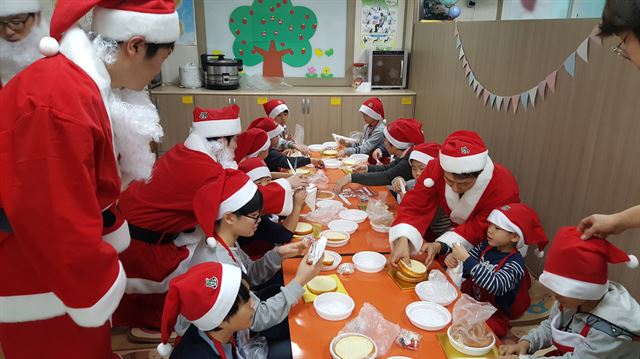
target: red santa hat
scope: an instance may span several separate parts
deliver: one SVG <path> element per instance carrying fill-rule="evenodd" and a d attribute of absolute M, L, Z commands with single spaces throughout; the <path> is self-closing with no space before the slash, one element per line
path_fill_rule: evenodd
<path fill-rule="evenodd" d="M 422 163 L 426 165 L 428 162 L 438 156 L 440 148 L 439 144 L 432 142 L 428 142 L 415 146 L 410 155 L 408 160 L 415 160 Z"/>
<path fill-rule="evenodd" d="M 257 156 L 261 152 L 269 149 L 270 145 L 270 140 L 267 134 L 264 130 L 257 128 L 251 128 L 237 136 L 237 146 L 235 150 L 234 158 L 236 162 L 240 162 L 244 157 L 252 158 Z"/>
<path fill-rule="evenodd" d="M 182 315 L 199 329 L 205 332 L 218 328 L 228 314 L 236 300 L 242 280 L 242 273 L 239 267 L 233 265 L 214 262 L 205 262 L 192 267 L 186 272 L 174 278 L 170 282 L 164 305 L 161 326 L 161 342 L 157 347 L 158 353 L 164 357 L 170 355 L 173 346 L 167 342 L 176 324 L 178 315 Z"/>
<path fill-rule="evenodd" d="M 507 231 L 517 234 L 520 238 L 517 247 L 520 251 L 526 245 L 537 245 L 535 252 L 536 256 L 541 257 L 544 255 L 544 249 L 548 243 L 548 238 L 545 233 L 538 216 L 534 210 L 525 204 L 519 203 L 513 203 L 493 210 L 488 217 L 489 222 Z"/>
<path fill-rule="evenodd" d="M 561 296 L 570 298 L 586 300 L 598 300 L 608 291 L 608 264 L 626 263 L 627 267 L 634 268 L 638 267 L 638 259 L 633 255 L 629 255 L 604 239 L 596 237 L 592 237 L 586 240 L 581 240 L 582 233 L 574 226 L 560 228 L 551 244 L 543 272 L 538 280 L 546 287 Z"/>
<path fill-rule="evenodd" d="M 279 135 L 284 131 L 283 127 L 275 122 L 272 118 L 268 117 L 260 117 L 251 122 L 248 127 L 249 129 L 254 128 L 258 128 L 268 133 L 269 139 L 271 139 Z"/>
<path fill-rule="evenodd" d="M 472 131 L 460 130 L 452 133 L 447 137 L 441 147 L 439 156 L 441 166 L 444 171 L 458 174 L 475 172 L 480 171 L 485 167 L 488 157 L 488 151 L 483 141 L 477 133 Z"/>
<path fill-rule="evenodd" d="M 46 56 L 53 56 L 59 52 L 59 42 L 63 34 L 68 30 L 81 18 L 93 9 L 92 31 L 112 40 L 125 41 L 136 35 L 144 37 L 146 42 L 159 44 L 176 42 L 180 35 L 179 17 L 175 9 L 174 0 L 85 0 L 81 1 L 73 0 L 59 0 L 52 16 L 50 27 L 50 37 L 44 37 L 40 42 L 40 52 Z"/>
<path fill-rule="evenodd" d="M 374 97 L 368 99 L 363 102 L 358 111 L 367 115 L 377 121 L 384 120 L 385 117 L 383 105 L 379 98 Z"/>
<path fill-rule="evenodd" d="M 408 119 L 401 118 L 384 127 L 384 134 L 386 139 L 395 147 L 399 149 L 407 149 L 414 145 L 422 144 L 424 141 L 424 135 L 422 129 L 422 124 L 413 118 L 406 118 Z"/>
<path fill-rule="evenodd" d="M 220 109 L 207 109 L 196 107 L 193 111 L 193 132 L 205 138 L 231 136 L 239 134 L 241 131 L 241 122 L 239 116 L 240 108 L 236 105 L 231 105 Z"/>
<path fill-rule="evenodd" d="M 245 160 L 240 163 L 238 169 L 248 175 L 250 179 L 254 182 L 262 178 L 267 177 L 271 178 L 271 173 L 269 169 L 263 159 L 259 157 L 253 157 Z"/>
<path fill-rule="evenodd" d="M 40 5 L 38 0 L 0 0 L 0 17 L 4 17 L 22 14 L 32 13 L 36 13 L 40 11 Z"/>
<path fill-rule="evenodd" d="M 281 113 L 289 110 L 286 104 L 283 100 L 277 99 L 273 99 L 263 104 L 264 111 L 267 116 L 273 119 Z"/>

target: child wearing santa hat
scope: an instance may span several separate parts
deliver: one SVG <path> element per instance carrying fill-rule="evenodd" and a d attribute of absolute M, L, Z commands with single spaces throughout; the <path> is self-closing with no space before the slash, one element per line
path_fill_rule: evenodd
<path fill-rule="evenodd" d="M 541 254 L 548 241 L 538 216 L 532 208 L 520 203 L 513 203 L 493 210 L 488 217 L 489 225 L 487 232 L 487 239 L 469 251 L 459 244 L 454 244 L 452 248 L 447 247 L 443 252 L 450 252 L 444 262 L 450 268 L 455 268 L 459 263 L 463 263 L 463 275 L 465 279 L 461 288 L 462 292 L 470 295 L 479 301 L 491 303 L 497 310 L 486 323 L 499 338 L 507 334 L 511 327 L 509 321 L 520 317 L 528 308 L 530 304 L 529 290 L 530 286 L 530 278 L 523 259 L 529 245 L 537 245 L 536 253 Z"/>
<path fill-rule="evenodd" d="M 526 335 L 516 344 L 502 346 L 499 351 L 506 358 L 528 358 L 535 352 L 553 345 L 558 349 L 546 356 L 556 358 L 578 358 L 582 359 L 599 358 L 640 358 L 640 305 L 622 285 L 608 280 L 608 264 L 624 263 L 632 269 L 638 266 L 637 258 L 619 249 L 605 239 L 594 237 L 582 240 L 580 231 L 575 227 L 561 227 L 555 237 L 550 248 L 544 270 L 539 279 L 540 283 L 551 290 L 556 300 L 547 319 Z"/>
<path fill-rule="evenodd" d="M 277 150 L 297 150 L 306 156 L 310 156 L 310 151 L 306 145 L 297 143 L 291 140 L 291 136 L 287 136 L 287 121 L 289 117 L 289 110 L 284 100 L 279 99 L 273 99 L 263 104 L 263 106 L 266 116 L 273 119 L 277 124 L 283 127 L 283 131 L 278 136 Z"/>
<path fill-rule="evenodd" d="M 354 143 L 343 140 L 339 140 L 339 144 L 348 147 L 338 152 L 337 157 L 348 156 L 352 154 L 370 154 L 375 150 L 380 147 L 384 148 L 383 143 L 385 137 L 383 131 L 386 123 L 383 104 L 379 98 L 373 97 L 364 101 L 358 110 L 362 115 L 365 124 L 362 131 L 362 137 L 359 143 Z"/>
<path fill-rule="evenodd" d="M 415 119 L 410 118 L 408 119 L 399 119 L 382 129 L 385 138 L 384 144 L 389 153 L 394 156 L 394 160 L 387 165 L 367 165 L 365 164 L 354 167 L 353 173 L 345 176 L 336 182 L 334 188 L 334 192 L 339 193 L 346 184 L 351 183 L 357 183 L 374 186 L 391 184 L 392 180 L 399 176 L 408 181 L 412 178 L 412 169 L 409 161 L 409 157 L 415 146 L 424 143 L 424 136 L 421 123 Z"/>

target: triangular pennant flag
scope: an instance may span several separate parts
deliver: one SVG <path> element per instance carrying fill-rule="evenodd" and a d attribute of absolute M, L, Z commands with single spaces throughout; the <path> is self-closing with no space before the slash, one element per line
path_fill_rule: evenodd
<path fill-rule="evenodd" d="M 602 45 L 602 38 L 599 36 L 598 35 L 600 31 L 599 29 L 599 25 L 596 25 L 591 32 L 589 36 L 590 39 L 600 46 Z"/>
<path fill-rule="evenodd" d="M 490 94 L 489 96 L 489 100 L 490 108 L 493 108 L 494 105 L 497 97 L 495 94 Z"/>
<path fill-rule="evenodd" d="M 521 101 L 522 105 L 522 107 L 526 112 L 528 105 L 529 93 L 527 92 L 523 92 L 520 96 Z"/>
<path fill-rule="evenodd" d="M 468 79 L 468 83 L 470 87 L 475 79 L 475 76 L 472 71 L 469 75 Z"/>
<path fill-rule="evenodd" d="M 584 40 L 577 49 L 577 51 L 576 51 L 579 57 L 586 63 L 588 63 L 588 38 Z"/>
<path fill-rule="evenodd" d="M 483 94 L 483 102 L 484 106 L 486 106 L 489 98 L 490 94 L 489 92 L 485 90 Z"/>
<path fill-rule="evenodd" d="M 471 72 L 471 70 L 469 66 L 466 66 L 464 67 L 465 71 L 465 77 L 467 77 Z"/>
<path fill-rule="evenodd" d="M 481 94 L 484 89 L 484 88 L 481 84 L 477 83 L 477 88 L 476 86 L 475 91 L 476 97 L 480 97 Z"/>
<path fill-rule="evenodd" d="M 473 91 L 476 92 L 477 89 L 479 85 L 479 82 L 478 81 L 474 79 L 473 83 L 472 84 Z"/>
<path fill-rule="evenodd" d="M 460 47 L 459 52 L 459 60 L 463 58 L 464 56 L 464 51 L 462 47 Z"/>
<path fill-rule="evenodd" d="M 537 88 L 538 91 L 537 91 L 541 98 L 542 99 L 544 99 L 546 90 L 547 82 L 546 80 L 542 80 L 539 84 Z"/>
<path fill-rule="evenodd" d="M 503 102 L 504 98 L 501 96 L 497 96 L 496 99 L 496 107 L 498 112 L 502 110 L 501 109 Z"/>
<path fill-rule="evenodd" d="M 572 77 L 574 77 L 575 69 L 575 52 L 572 52 L 566 59 L 564 62 L 564 67 L 568 74 Z"/>
<path fill-rule="evenodd" d="M 520 95 L 513 95 L 515 96 L 511 96 L 511 104 L 514 115 L 517 111 L 519 106 L 519 99 Z"/>
<path fill-rule="evenodd" d="M 505 97 L 504 101 L 504 105 L 503 107 L 505 111 L 506 112 L 508 113 L 510 102 L 511 104 L 511 98 L 509 97 Z"/>
<path fill-rule="evenodd" d="M 533 87 L 533 88 L 529 90 L 529 100 L 531 104 L 532 107 L 536 107 L 535 106 L 536 97 L 538 89 L 537 87 Z"/>
<path fill-rule="evenodd" d="M 454 36 L 458 36 L 459 34 L 457 26 L 457 23 L 454 23 Z"/>
<path fill-rule="evenodd" d="M 546 81 L 547 84 L 552 93 L 555 93 L 556 84 L 557 74 L 557 70 L 555 70 L 547 76 Z"/>
<path fill-rule="evenodd" d="M 466 58 L 466 56 L 462 58 L 463 67 L 464 66 L 468 66 L 468 62 Z"/>
<path fill-rule="evenodd" d="M 459 48 L 461 45 L 461 41 L 459 35 L 456 35 L 456 48 Z"/>

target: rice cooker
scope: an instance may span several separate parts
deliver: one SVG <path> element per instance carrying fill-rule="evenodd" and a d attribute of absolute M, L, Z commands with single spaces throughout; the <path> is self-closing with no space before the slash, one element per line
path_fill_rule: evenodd
<path fill-rule="evenodd" d="M 236 89 L 240 86 L 239 77 L 239 72 L 242 71 L 242 59 L 225 59 L 223 54 L 218 54 L 214 55 L 210 54 L 201 54 L 201 60 L 203 72 L 204 86 L 209 89 L 222 90 L 229 90 Z"/>

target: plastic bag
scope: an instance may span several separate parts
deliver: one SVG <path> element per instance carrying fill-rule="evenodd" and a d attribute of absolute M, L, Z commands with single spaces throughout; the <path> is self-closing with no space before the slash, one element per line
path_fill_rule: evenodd
<path fill-rule="evenodd" d="M 412 350 L 417 350 L 421 341 L 422 335 L 406 329 L 402 329 L 395 341 L 401 348 Z"/>
<path fill-rule="evenodd" d="M 485 323 L 495 312 L 497 309 L 487 302 L 479 302 L 464 293 L 454 306 L 453 311 L 453 317 L 451 331 L 451 337 L 457 341 L 471 347 L 483 347 L 489 345 L 493 339 L 493 333 Z"/>
<path fill-rule="evenodd" d="M 447 269 L 447 273 L 452 280 L 458 288 L 461 288 L 463 271 L 463 262 L 459 261 L 458 260 L 458 265 L 455 267 L 449 268 Z"/>
<path fill-rule="evenodd" d="M 266 339 L 264 336 L 256 335 L 246 340 L 241 346 L 240 349 L 242 355 L 244 359 L 263 359 L 268 357 L 268 344 Z"/>
<path fill-rule="evenodd" d="M 294 142 L 298 144 L 302 144 L 304 143 L 305 133 L 304 127 L 299 124 L 295 124 Z"/>
<path fill-rule="evenodd" d="M 283 78 L 277 77 L 264 77 L 261 75 L 251 75 L 249 76 L 240 76 L 240 87 L 243 89 L 267 90 L 282 89 L 292 88 L 293 86 L 285 82 Z"/>
<path fill-rule="evenodd" d="M 309 184 L 313 184 L 319 188 L 322 189 L 326 189 L 330 180 L 328 178 L 321 169 L 318 169 L 315 174 L 308 176 L 307 179 Z"/>
<path fill-rule="evenodd" d="M 420 294 L 430 301 L 443 305 L 448 305 L 454 301 L 457 297 L 458 293 L 452 284 L 449 282 L 444 273 L 439 270 L 430 270 L 428 277 L 428 281 L 420 288 L 423 288 Z"/>
<path fill-rule="evenodd" d="M 339 334 L 348 333 L 356 333 L 364 335 L 368 337 L 374 341 L 378 350 L 378 356 L 384 356 L 388 351 L 396 338 L 400 333 L 400 326 L 385 319 L 381 313 L 371 304 L 365 302 L 362 307 L 357 317 L 350 321 L 340 330 Z"/>
<path fill-rule="evenodd" d="M 330 205 L 328 206 L 318 207 L 313 211 L 308 213 L 304 216 L 306 221 L 312 222 L 319 223 L 326 225 L 333 220 L 339 219 L 339 212 L 345 208 L 337 205 L 334 206 Z"/>
<path fill-rule="evenodd" d="M 394 219 L 393 213 L 388 210 L 387 206 L 385 201 L 378 199 L 371 198 L 368 202 L 366 209 L 369 218 L 371 223 L 377 226 L 390 226 Z"/>

